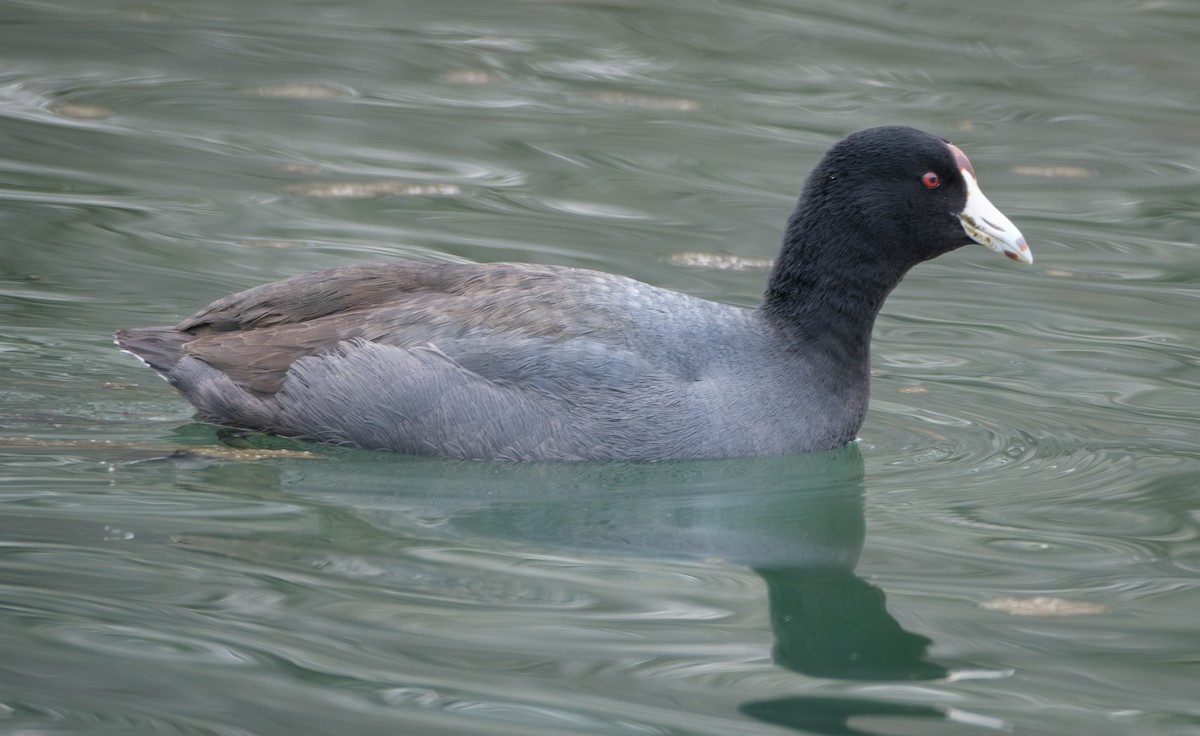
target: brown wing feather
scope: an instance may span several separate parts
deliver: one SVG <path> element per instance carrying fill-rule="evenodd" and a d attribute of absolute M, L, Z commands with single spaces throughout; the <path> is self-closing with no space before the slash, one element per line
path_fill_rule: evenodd
<path fill-rule="evenodd" d="M 176 329 L 199 334 L 300 323 L 330 315 L 393 304 L 419 294 L 481 294 L 534 288 L 564 277 L 571 269 L 521 264 L 487 264 L 486 268 L 473 264 L 441 264 L 400 261 L 396 262 L 363 264 L 311 272 L 260 286 L 222 298 L 176 325 Z"/>
<path fill-rule="evenodd" d="M 612 332 L 621 320 L 595 304 L 580 304 L 578 294 L 590 292 L 569 288 L 573 280 L 622 280 L 613 276 L 572 269 L 521 264 L 434 264 L 410 262 L 359 265 L 304 274 L 225 297 L 177 325 L 176 329 L 196 336 L 182 346 L 183 352 L 221 370 L 245 388 L 262 393 L 277 393 L 292 363 L 303 357 L 324 353 L 346 340 L 361 339 L 405 347 L 435 344 L 465 336 L 506 333 L 515 336 L 561 338 Z M 593 282 L 591 293 L 599 291 Z"/>
<path fill-rule="evenodd" d="M 184 344 L 182 349 L 185 354 L 202 360 L 226 374 L 244 388 L 261 393 L 275 393 L 281 388 L 283 379 L 293 362 L 303 357 L 324 352 L 339 342 L 356 337 L 357 330 L 344 320 L 321 319 L 316 321 L 241 331 L 211 332 L 202 335 Z"/>

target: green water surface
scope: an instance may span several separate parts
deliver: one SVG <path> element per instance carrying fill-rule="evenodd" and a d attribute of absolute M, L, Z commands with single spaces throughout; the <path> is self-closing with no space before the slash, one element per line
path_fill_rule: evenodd
<path fill-rule="evenodd" d="M 484 736 L 810 734 L 1200 734 L 1200 11 L 1193 0 L 654 0 L 6 0 L 0 4 L 0 734 L 135 734 Z M 666 464 L 513 465 L 418 459 L 230 435 L 194 421 L 187 403 L 109 341 L 114 328 L 173 322 L 228 292 L 315 268 L 402 257 L 441 261 L 522 260 L 603 269 L 711 299 L 754 305 L 801 179 L 829 144 L 854 129 L 896 122 L 948 136 L 970 154 L 984 191 L 1026 234 L 1037 262 L 1025 268 L 974 246 L 916 268 L 890 298 L 875 330 L 872 409 L 856 446 L 816 456 Z"/>

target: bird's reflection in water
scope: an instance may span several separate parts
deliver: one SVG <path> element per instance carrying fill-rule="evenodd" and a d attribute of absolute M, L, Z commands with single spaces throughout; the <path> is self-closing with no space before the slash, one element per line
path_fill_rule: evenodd
<path fill-rule="evenodd" d="M 774 641 L 773 660 L 779 666 L 808 677 L 862 681 L 935 680 L 946 676 L 949 669 L 926 658 L 930 638 L 907 631 L 887 612 L 884 592 L 853 573 L 864 542 L 863 462 L 856 446 L 814 455 L 680 463 L 510 464 L 429 460 L 353 452 L 354 462 L 295 463 L 281 478 L 284 493 L 304 495 L 353 512 L 374 526 L 408 534 L 451 535 L 459 539 L 509 541 L 551 549 L 649 559 L 718 559 L 753 569 L 766 583 Z M 850 697 L 797 696 L 743 703 L 739 710 L 753 718 L 805 732 L 823 734 L 910 734 L 918 722 L 953 729 L 956 718 L 945 708 Z M 440 518 L 437 530 L 417 529 L 414 518 Z M 866 731 L 854 724 L 862 718 L 870 721 Z"/>

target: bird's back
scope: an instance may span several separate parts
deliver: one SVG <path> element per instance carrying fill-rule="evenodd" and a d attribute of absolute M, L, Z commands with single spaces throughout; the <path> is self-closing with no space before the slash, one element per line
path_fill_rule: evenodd
<path fill-rule="evenodd" d="M 208 421 L 329 442 L 414 453 L 512 459 L 654 458 L 743 455 L 804 449 L 805 438 L 776 426 L 782 397 L 773 397 L 780 371 L 763 371 L 768 343 L 754 311 L 705 301 L 615 275 L 569 268 L 515 264 L 423 264 L 399 263 L 357 266 L 307 274 L 226 297 L 172 328 L 145 328 L 117 333 L 121 346 L 145 360 L 181 391 Z"/>

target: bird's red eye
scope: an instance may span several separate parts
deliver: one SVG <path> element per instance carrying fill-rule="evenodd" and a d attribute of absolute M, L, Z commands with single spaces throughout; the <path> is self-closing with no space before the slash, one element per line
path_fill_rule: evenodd
<path fill-rule="evenodd" d="M 940 184 L 940 177 L 935 173 L 931 171 L 926 173 L 922 177 L 922 181 L 925 186 L 930 189 L 936 189 Z"/>

